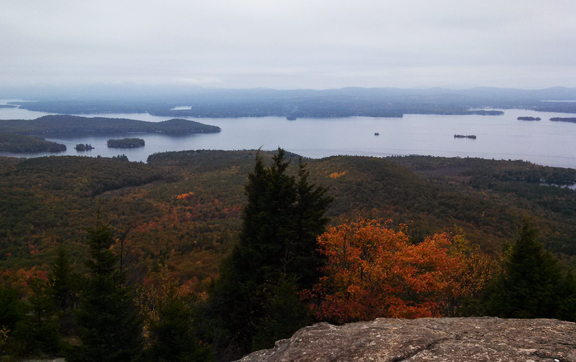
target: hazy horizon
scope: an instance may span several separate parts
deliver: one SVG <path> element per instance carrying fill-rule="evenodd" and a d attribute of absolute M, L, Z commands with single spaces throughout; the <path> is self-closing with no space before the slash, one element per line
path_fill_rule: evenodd
<path fill-rule="evenodd" d="M 494 1 L 410 0 L 378 2 L 363 0 L 354 3 L 338 0 L 301 0 L 268 2 L 259 0 L 195 2 L 179 0 L 164 2 L 144 0 L 81 2 L 75 1 L 5 0 L 0 13 L 0 46 L 4 51 L 0 56 L 0 83 L 5 88 L 131 86 L 163 87 L 194 86 L 222 89 L 335 89 L 348 87 L 422 89 L 437 87 L 452 89 L 483 87 L 526 89 L 544 89 L 557 86 L 576 88 L 576 2 L 569 0 L 540 1 L 530 0 Z"/>

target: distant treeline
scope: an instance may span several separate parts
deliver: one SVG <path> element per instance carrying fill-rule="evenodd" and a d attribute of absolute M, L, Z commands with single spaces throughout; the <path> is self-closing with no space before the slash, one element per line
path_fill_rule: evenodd
<path fill-rule="evenodd" d="M 459 90 L 435 88 L 424 89 L 372 88 L 352 88 L 316 90 L 230 89 L 176 88 L 164 89 L 156 87 L 145 92 L 141 89 L 132 89 L 128 88 L 104 91 L 101 95 L 85 93 L 81 96 L 67 97 L 62 94 L 57 99 L 49 95 L 42 96 L 38 94 L 29 97 L 39 102 L 11 102 L 25 109 L 55 113 L 74 114 L 119 113 L 149 113 L 156 116 L 217 118 L 226 117 L 262 117 L 269 116 L 307 118 L 323 118 L 356 116 L 379 117 L 401 117 L 405 114 L 484 114 L 493 115 L 498 113 L 492 109 L 506 109 L 514 108 L 553 112 L 576 113 L 576 102 L 561 102 L 576 99 L 576 89 L 554 88 L 530 91 L 513 89 L 481 88 Z M 190 109 L 178 110 L 173 109 L 182 105 Z M 490 111 L 470 111 L 479 109 L 491 109 Z M 560 100 L 551 103 L 545 100 Z"/>
<path fill-rule="evenodd" d="M 399 104 L 391 103 L 381 103 L 370 100 L 344 99 L 307 99 L 285 101 L 275 100 L 253 101 L 234 101 L 228 102 L 217 100 L 206 102 L 186 102 L 192 104 L 188 110 L 172 110 L 178 104 L 169 103 L 140 105 L 139 103 L 125 102 L 104 102 L 96 105 L 89 101 L 85 102 L 70 101 L 27 103 L 25 108 L 32 110 L 56 113 L 80 114 L 103 113 L 148 113 L 155 116 L 172 117 L 221 118 L 264 117 L 272 116 L 298 118 L 335 118 L 356 116 L 361 117 L 390 117 L 401 118 L 405 114 L 474 115 L 502 115 L 503 111 L 491 110 L 469 110 L 465 105 L 455 105 L 408 103 Z"/>
<path fill-rule="evenodd" d="M 147 102 L 120 100 L 98 101 L 45 101 L 21 103 L 21 107 L 29 110 L 55 113 L 74 114 L 117 113 L 148 113 L 155 116 L 174 117 L 220 118 L 259 117 L 274 116 L 296 118 L 315 118 L 364 117 L 402 117 L 407 114 L 467 115 L 471 114 L 488 115 L 501 115 L 503 111 L 493 110 L 471 110 L 472 105 L 439 96 L 420 98 L 397 98 L 389 99 L 385 97 L 366 95 L 357 97 L 346 94 L 326 94 L 328 95 L 311 96 L 265 97 L 261 98 L 247 97 L 203 97 L 184 100 L 180 102 L 172 101 L 151 101 Z M 173 110 L 179 106 L 186 106 L 191 108 L 180 110 Z"/>

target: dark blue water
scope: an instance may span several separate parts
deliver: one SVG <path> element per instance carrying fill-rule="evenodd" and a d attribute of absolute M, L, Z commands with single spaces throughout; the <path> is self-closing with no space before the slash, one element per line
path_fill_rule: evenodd
<path fill-rule="evenodd" d="M 547 113 L 513 109 L 500 116 L 483 116 L 473 115 L 459 116 L 421 115 L 406 115 L 402 118 L 371 118 L 359 117 L 328 119 L 301 119 L 290 121 L 280 117 L 226 119 L 193 119 L 200 122 L 221 127 L 222 132 L 217 134 L 203 134 L 174 137 L 156 134 L 121 134 L 114 137 L 139 137 L 145 140 L 147 146 L 137 149 L 108 149 L 105 144 L 111 135 L 100 136 L 56 135 L 46 139 L 68 145 L 68 150 L 58 155 L 81 155 L 109 157 L 125 153 L 131 161 L 146 161 L 148 155 L 158 152 L 198 149 L 221 149 L 225 150 L 256 149 L 272 150 L 280 146 L 287 150 L 307 157 L 318 158 L 333 155 L 356 155 L 381 156 L 414 154 L 453 157 L 478 157 L 492 159 L 521 159 L 544 165 L 576 168 L 576 124 L 548 121 L 552 117 L 576 117 L 574 114 Z M 0 109 L 0 119 L 33 119 L 46 114 L 19 109 Z M 147 121 L 163 121 L 169 117 L 157 117 L 146 114 L 106 114 L 101 116 L 120 118 L 129 118 Z M 76 152 L 73 147 L 78 143 L 90 143 L 96 148 L 88 152 Z M 542 121 L 518 121 L 517 116 L 528 116 L 541 117 Z M 476 135 L 476 139 L 455 139 L 453 134 Z M 0 153 L 5 156 L 36 157 L 46 154 L 20 155 Z"/>

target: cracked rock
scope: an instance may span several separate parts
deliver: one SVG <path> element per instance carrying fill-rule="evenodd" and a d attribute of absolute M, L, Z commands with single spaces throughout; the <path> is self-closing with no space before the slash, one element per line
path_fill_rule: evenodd
<path fill-rule="evenodd" d="M 242 358 L 241 362 L 264 361 L 318 361 L 436 361 L 546 361 L 555 362 L 576 361 L 576 323 L 547 319 L 505 319 L 485 317 L 481 318 L 427 318 L 411 320 L 401 319 L 379 319 L 369 322 L 362 322 L 336 326 L 324 322 L 300 329 L 289 339 L 277 341 L 274 348 L 255 352 Z"/>

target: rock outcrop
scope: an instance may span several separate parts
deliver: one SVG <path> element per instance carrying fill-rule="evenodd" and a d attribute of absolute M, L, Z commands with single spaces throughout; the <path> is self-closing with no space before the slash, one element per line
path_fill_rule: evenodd
<path fill-rule="evenodd" d="M 565 322 L 549 319 L 504 319 L 485 317 L 483 318 L 428 318 L 411 320 L 393 319 L 379 319 L 369 322 L 362 322 L 336 326 L 325 323 L 321 323 L 300 329 L 289 339 L 277 341 L 274 348 L 255 352 L 242 358 L 241 362 L 262 361 L 435 361 L 549 361 L 553 362 L 566 361 L 576 361 L 576 323 Z"/>

